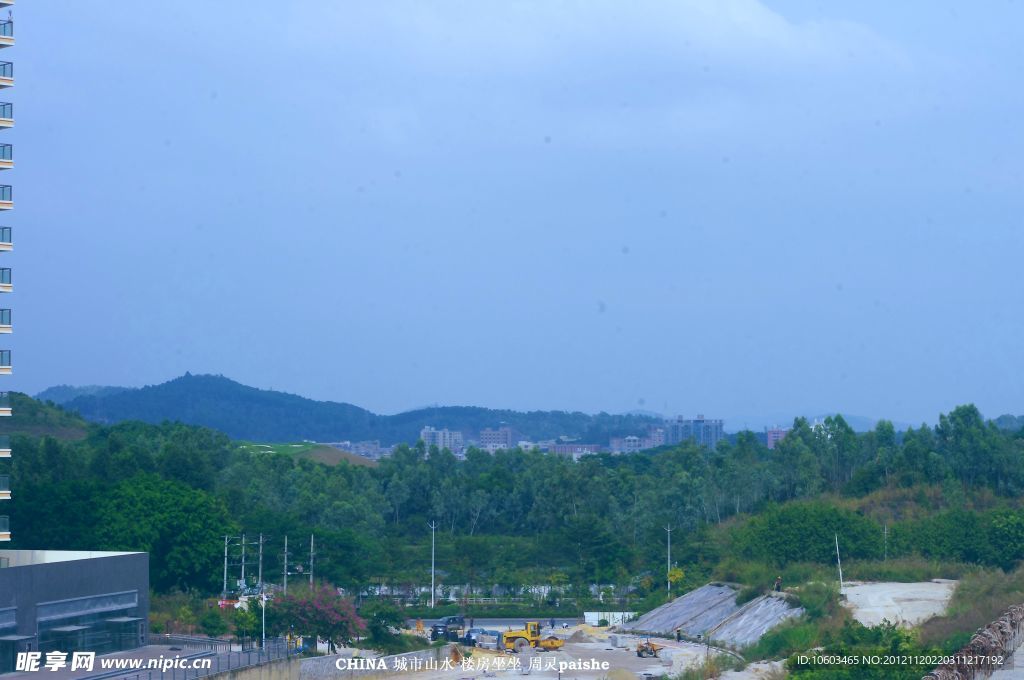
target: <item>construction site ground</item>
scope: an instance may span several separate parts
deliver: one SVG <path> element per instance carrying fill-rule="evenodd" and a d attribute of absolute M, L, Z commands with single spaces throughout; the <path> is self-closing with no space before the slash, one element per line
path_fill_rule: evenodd
<path fill-rule="evenodd" d="M 562 680 L 596 680 L 600 678 L 611 680 L 643 680 L 676 675 L 688 668 L 700 664 L 707 656 L 725 652 L 699 643 L 651 638 L 652 642 L 665 647 L 659 653 L 659 658 L 637 657 L 635 643 L 646 638 L 639 636 L 611 635 L 604 629 L 581 625 L 555 632 L 566 639 L 564 646 L 558 651 L 532 651 L 522 654 L 504 654 L 493 650 L 473 649 L 467 664 L 459 664 L 450 670 L 425 670 L 415 674 L 416 680 L 466 680 L 482 678 L 512 678 L 525 675 L 535 678 Z M 731 680 L 756 680 L 777 664 L 755 664 L 742 672 L 730 672 L 720 676 Z M 519 668 L 500 667 L 513 661 L 519 661 Z M 528 671 L 531 658 L 541 668 Z"/>
<path fill-rule="evenodd" d="M 957 583 L 951 580 L 936 579 L 931 581 L 911 583 L 873 583 L 847 582 L 842 589 L 846 605 L 852 612 L 855 619 L 866 626 L 876 626 L 884 620 L 906 626 L 915 626 L 933 617 L 944 613 Z"/>

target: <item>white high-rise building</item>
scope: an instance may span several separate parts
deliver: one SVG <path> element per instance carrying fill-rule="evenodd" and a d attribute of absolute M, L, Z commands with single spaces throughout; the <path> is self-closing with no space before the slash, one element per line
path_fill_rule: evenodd
<path fill-rule="evenodd" d="M 439 450 L 448 449 L 453 453 L 460 454 L 464 448 L 464 441 L 462 432 L 445 429 L 438 430 L 431 426 L 425 426 L 420 433 L 420 439 L 424 441 L 428 449 L 432 446 L 436 446 Z"/>

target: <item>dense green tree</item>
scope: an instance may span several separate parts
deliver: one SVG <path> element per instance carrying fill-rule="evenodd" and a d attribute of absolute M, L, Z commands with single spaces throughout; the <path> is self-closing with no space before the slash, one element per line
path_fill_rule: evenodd
<path fill-rule="evenodd" d="M 102 494 L 97 502 L 95 539 L 99 548 L 111 550 L 145 551 L 150 553 L 152 586 L 161 590 L 173 587 L 201 589 L 210 592 L 217 586 L 223 534 L 232 534 L 238 529 L 220 500 L 203 491 L 151 475 L 140 475 L 121 482 Z"/>

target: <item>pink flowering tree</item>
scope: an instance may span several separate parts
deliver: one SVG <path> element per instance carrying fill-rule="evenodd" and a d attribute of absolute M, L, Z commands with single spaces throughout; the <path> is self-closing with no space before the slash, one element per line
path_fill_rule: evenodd
<path fill-rule="evenodd" d="M 268 626 L 280 634 L 313 635 L 328 642 L 329 649 L 332 653 L 337 645 L 348 646 L 356 636 L 364 634 L 366 627 L 365 621 L 359 617 L 351 600 L 340 596 L 335 587 L 325 584 L 312 588 L 308 586 L 290 589 L 287 595 L 278 595 L 269 601 L 267 606 Z"/>

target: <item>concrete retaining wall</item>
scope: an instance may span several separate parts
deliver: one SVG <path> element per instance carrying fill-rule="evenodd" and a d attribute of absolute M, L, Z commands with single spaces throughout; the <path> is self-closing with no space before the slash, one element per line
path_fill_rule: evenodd
<path fill-rule="evenodd" d="M 300 670 L 302 662 L 296 656 L 267 663 L 223 672 L 210 677 L 215 677 L 219 680 L 300 680 Z"/>
<path fill-rule="evenodd" d="M 620 627 L 625 631 L 640 634 L 661 635 L 672 638 L 677 628 L 686 637 L 700 640 L 707 638 L 721 645 L 737 648 L 755 644 L 765 632 L 788 619 L 803 614 L 803 609 L 792 607 L 783 597 L 773 593 L 759 597 L 741 606 L 735 603 L 737 590 L 727 585 L 712 583 L 696 589 Z"/>

